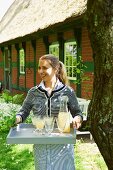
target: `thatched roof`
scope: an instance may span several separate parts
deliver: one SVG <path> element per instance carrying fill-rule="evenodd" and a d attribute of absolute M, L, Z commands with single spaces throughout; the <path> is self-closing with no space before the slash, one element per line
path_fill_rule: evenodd
<path fill-rule="evenodd" d="M 67 19 L 72 17 L 76 17 L 81 15 L 85 12 L 86 8 L 87 0 L 25 0 L 15 0 L 14 2 L 8 10 L 4 17 L 3 18 L 0 23 L 0 44 L 7 41 L 12 40 L 16 38 L 25 36 L 26 35 L 31 34 L 40 30 L 42 30 L 49 27 L 50 26 L 55 24 L 64 22 Z"/>

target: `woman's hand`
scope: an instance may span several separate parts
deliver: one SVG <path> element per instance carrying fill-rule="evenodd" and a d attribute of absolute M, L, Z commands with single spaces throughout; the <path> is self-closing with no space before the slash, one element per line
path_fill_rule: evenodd
<path fill-rule="evenodd" d="M 18 124 L 22 122 L 22 118 L 19 114 L 18 116 L 17 114 L 15 124 Z"/>
<path fill-rule="evenodd" d="M 74 117 L 73 120 L 73 128 L 79 129 L 80 128 L 82 123 L 82 119 L 81 116 L 78 115 Z"/>

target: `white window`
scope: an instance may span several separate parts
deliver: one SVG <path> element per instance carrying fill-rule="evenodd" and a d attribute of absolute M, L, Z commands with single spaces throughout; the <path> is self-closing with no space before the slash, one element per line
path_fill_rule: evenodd
<path fill-rule="evenodd" d="M 25 74 L 25 53 L 23 48 L 22 47 L 19 51 L 19 66 L 20 70 L 19 68 L 20 74 Z"/>
<path fill-rule="evenodd" d="M 49 53 L 54 55 L 55 56 L 59 58 L 59 44 L 57 43 L 53 44 L 52 43 L 49 47 Z"/>
<path fill-rule="evenodd" d="M 66 67 L 68 78 L 71 80 L 76 80 L 76 76 L 77 62 L 77 44 L 74 40 L 74 42 L 66 42 L 64 45 L 64 63 Z"/>

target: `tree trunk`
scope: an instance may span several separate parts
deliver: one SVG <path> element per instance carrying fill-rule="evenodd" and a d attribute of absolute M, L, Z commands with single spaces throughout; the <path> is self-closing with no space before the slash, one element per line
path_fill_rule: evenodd
<path fill-rule="evenodd" d="M 113 0 L 88 0 L 87 7 L 87 13 L 86 17 L 87 21 L 87 26 L 89 33 L 91 44 L 93 50 L 94 68 L 94 83 L 92 99 L 88 110 L 88 119 L 90 123 L 91 127 L 91 132 L 96 143 L 107 165 L 109 170 L 113 170 Z"/>

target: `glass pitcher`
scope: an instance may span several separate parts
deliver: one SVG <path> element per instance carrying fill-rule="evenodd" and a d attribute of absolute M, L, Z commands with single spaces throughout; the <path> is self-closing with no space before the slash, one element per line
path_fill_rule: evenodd
<path fill-rule="evenodd" d="M 60 132 L 64 132 L 69 133 L 70 131 L 70 112 L 69 114 L 67 106 L 68 98 L 67 96 L 61 96 L 60 99 L 60 108 L 57 121 L 58 128 Z"/>

